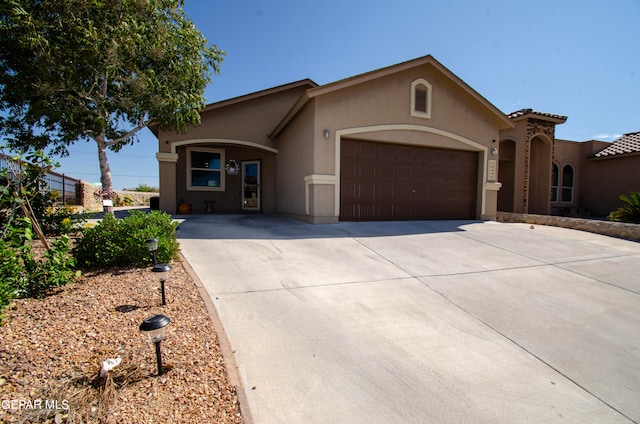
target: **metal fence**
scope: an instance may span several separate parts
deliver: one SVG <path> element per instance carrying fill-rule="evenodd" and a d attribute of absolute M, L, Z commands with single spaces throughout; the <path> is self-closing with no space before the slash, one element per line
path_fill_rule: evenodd
<path fill-rule="evenodd" d="M 55 198 L 58 205 L 81 205 L 81 195 L 80 180 L 66 176 L 66 175 L 53 172 L 49 172 L 44 177 L 44 179 L 47 184 L 48 190 Z"/>
<path fill-rule="evenodd" d="M 82 205 L 82 192 L 81 181 L 53 171 L 49 171 L 43 176 L 43 180 L 47 186 L 42 188 L 51 193 L 55 200 L 56 205 Z M 17 163 L 6 155 L 0 153 L 0 169 L 10 168 L 10 170 L 23 167 L 21 163 Z"/>

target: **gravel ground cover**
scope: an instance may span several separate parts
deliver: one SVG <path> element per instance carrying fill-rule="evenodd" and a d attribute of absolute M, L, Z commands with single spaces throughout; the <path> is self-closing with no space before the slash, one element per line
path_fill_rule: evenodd
<path fill-rule="evenodd" d="M 0 422 L 92 423 L 243 423 L 236 391 L 230 382 L 218 339 L 204 304 L 194 283 L 182 263 L 174 263 L 166 285 L 167 305 L 162 307 L 159 284 L 149 269 L 115 269 L 85 272 L 76 282 L 59 289 L 48 298 L 17 300 L 5 313 L 4 324 L 0 326 Z M 158 377 L 154 345 L 138 329 L 144 318 L 162 313 L 171 319 L 166 338 L 161 344 L 165 373 Z M 120 357 L 122 363 L 102 377 L 98 376 L 104 360 Z"/>

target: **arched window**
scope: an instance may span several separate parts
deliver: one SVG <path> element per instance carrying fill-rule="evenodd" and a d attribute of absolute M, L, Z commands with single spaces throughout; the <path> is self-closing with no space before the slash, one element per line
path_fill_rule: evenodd
<path fill-rule="evenodd" d="M 412 82 L 411 87 L 411 116 L 426 118 L 431 118 L 431 97 L 432 87 L 425 79 L 421 78 Z"/>
<path fill-rule="evenodd" d="M 573 166 L 568 164 L 563 167 L 562 176 L 562 189 L 561 202 L 573 202 L 574 180 L 574 171 Z"/>
<path fill-rule="evenodd" d="M 552 169 L 552 183 L 551 202 L 558 202 L 558 198 L 559 178 L 559 169 L 557 164 L 553 162 Z"/>

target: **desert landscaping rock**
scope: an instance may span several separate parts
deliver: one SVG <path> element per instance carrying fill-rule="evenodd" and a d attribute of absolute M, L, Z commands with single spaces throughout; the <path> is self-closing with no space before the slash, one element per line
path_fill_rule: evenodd
<path fill-rule="evenodd" d="M 168 305 L 162 306 L 158 283 L 148 269 L 115 269 L 87 272 L 75 283 L 62 288 L 47 298 L 18 300 L 6 311 L 4 323 L 0 328 L 0 421 L 4 422 L 175 423 L 243 423 L 236 391 L 230 382 L 218 340 L 205 305 L 188 273 L 180 262 L 173 266 L 166 285 Z M 157 377 L 155 349 L 137 329 L 144 319 L 155 314 L 163 314 L 171 318 L 166 338 L 161 344 L 165 373 Z M 98 377 L 102 362 L 110 358 L 121 358 L 122 362 L 103 378 Z"/>

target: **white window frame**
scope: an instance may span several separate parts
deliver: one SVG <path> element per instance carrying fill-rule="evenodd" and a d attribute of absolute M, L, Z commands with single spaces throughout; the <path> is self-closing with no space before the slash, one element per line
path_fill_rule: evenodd
<path fill-rule="evenodd" d="M 187 164 L 186 168 L 187 178 L 187 191 L 225 191 L 225 178 L 226 174 L 224 166 L 225 162 L 225 153 L 224 149 L 218 149 L 198 147 L 189 147 L 187 150 Z M 216 153 L 220 154 L 220 169 L 212 169 L 192 168 L 191 163 L 191 152 L 197 152 Z M 192 170 L 209 171 L 220 171 L 220 187 L 196 186 L 192 185 Z"/>
<path fill-rule="evenodd" d="M 432 86 L 428 81 L 423 78 L 415 79 L 411 84 L 411 93 L 410 116 L 428 119 L 432 118 L 431 117 L 432 101 Z M 418 86 L 424 86 L 427 92 L 426 105 L 426 112 L 416 110 L 416 90 Z"/>

